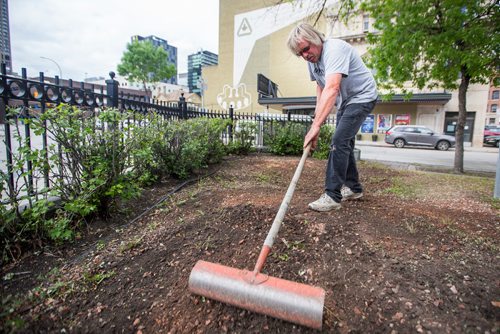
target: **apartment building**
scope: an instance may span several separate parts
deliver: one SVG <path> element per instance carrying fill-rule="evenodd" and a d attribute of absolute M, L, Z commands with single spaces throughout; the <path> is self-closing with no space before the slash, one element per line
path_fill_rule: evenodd
<path fill-rule="evenodd" d="M 227 109 L 231 106 L 238 111 L 254 113 L 268 112 L 287 113 L 313 113 L 315 103 L 315 84 L 309 80 L 306 63 L 291 53 L 285 45 L 289 32 L 296 23 L 302 21 L 313 22 L 322 2 L 303 0 L 300 7 L 287 2 L 278 6 L 264 0 L 233 1 L 227 0 L 219 0 L 219 64 L 203 70 L 203 80 L 209 84 L 205 94 L 205 107 Z M 407 100 L 401 95 L 396 94 L 390 101 L 379 101 L 372 115 L 373 127 L 367 127 L 369 132 L 361 133 L 364 139 L 371 138 L 373 134 L 378 134 L 378 140 L 383 140 L 383 134 L 388 126 L 396 124 L 416 124 L 425 125 L 438 132 L 453 134 L 458 118 L 458 91 L 447 91 L 440 89 L 420 91 L 408 86 L 413 92 L 412 98 Z M 360 54 L 364 55 L 368 48 L 366 33 L 372 31 L 371 18 L 366 15 L 359 15 L 344 26 L 335 18 L 334 1 L 327 1 L 328 8 L 315 26 L 328 37 L 341 38 L 353 45 Z M 470 85 L 467 97 L 467 120 L 464 137 L 466 146 L 481 146 L 486 115 L 489 87 L 485 85 Z M 266 80 L 276 93 L 261 91 L 266 85 L 258 81 L 258 77 Z"/>
<path fill-rule="evenodd" d="M 177 74 L 178 68 L 178 64 L 177 47 L 168 44 L 167 40 L 152 35 L 150 36 L 144 37 L 137 35 L 131 37 L 132 42 L 133 41 L 143 42 L 147 41 L 152 43 L 156 47 L 160 47 L 164 49 L 168 54 L 169 59 L 169 63 L 173 64 Z M 175 75 L 170 78 L 162 81 L 171 84 L 177 85 L 177 75 Z"/>

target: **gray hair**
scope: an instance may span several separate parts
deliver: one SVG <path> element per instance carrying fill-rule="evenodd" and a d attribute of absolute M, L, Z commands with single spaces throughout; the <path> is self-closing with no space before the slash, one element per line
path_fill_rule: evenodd
<path fill-rule="evenodd" d="M 289 35 L 287 43 L 288 48 L 296 55 L 302 50 L 299 50 L 298 44 L 303 40 L 315 45 L 321 45 L 325 40 L 324 34 L 320 32 L 308 23 L 303 22 L 298 24 L 295 28 L 293 28 Z"/>

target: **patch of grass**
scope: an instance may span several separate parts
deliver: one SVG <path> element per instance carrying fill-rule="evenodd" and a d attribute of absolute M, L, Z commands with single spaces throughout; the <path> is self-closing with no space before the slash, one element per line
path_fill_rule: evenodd
<path fill-rule="evenodd" d="M 157 227 L 161 224 L 157 221 L 155 222 L 149 223 L 147 226 L 147 227 L 149 231 L 153 231 L 157 229 Z"/>
<path fill-rule="evenodd" d="M 289 259 L 289 255 L 287 253 L 284 253 L 277 255 L 277 258 L 282 261 L 287 262 Z"/>
<path fill-rule="evenodd" d="M 297 250 L 298 249 L 304 249 L 305 247 L 303 240 L 297 241 L 288 242 L 286 239 L 282 238 L 283 243 L 286 245 L 287 249 Z"/>
<path fill-rule="evenodd" d="M 112 272 L 105 272 L 93 274 L 93 275 L 89 273 L 84 273 L 83 276 L 84 284 L 91 287 L 95 288 L 100 285 L 103 281 L 116 275 L 115 271 L 110 271 Z"/>
<path fill-rule="evenodd" d="M 405 178 L 401 177 L 396 177 L 392 179 L 392 183 L 391 187 L 387 188 L 384 192 L 390 193 L 402 198 L 406 198 L 415 197 L 418 191 L 418 185 L 414 183 L 410 184 L 409 185 L 407 181 Z"/>
<path fill-rule="evenodd" d="M 390 193 L 404 199 L 413 198 L 425 198 L 429 196 L 429 189 L 431 189 L 434 197 L 439 198 L 441 191 L 444 195 L 452 192 L 456 192 L 463 196 L 478 198 L 484 201 L 492 203 L 492 206 L 500 206 L 499 202 L 492 200 L 492 193 L 494 184 L 494 180 L 490 178 L 482 176 L 474 176 L 458 174 L 449 174 L 433 172 L 417 171 L 401 171 L 395 176 L 388 179 L 391 181 L 391 186 L 383 191 L 386 193 Z M 369 181 L 375 183 L 373 179 Z M 491 188 L 491 192 L 487 191 Z"/>
<path fill-rule="evenodd" d="M 410 221 L 408 223 L 408 220 L 405 224 L 405 226 L 407 230 L 410 234 L 415 234 L 417 231 L 417 227 L 415 223 Z"/>
<path fill-rule="evenodd" d="M 500 251 L 500 247 L 497 241 L 491 238 L 480 236 L 465 232 L 458 228 L 454 226 L 453 222 L 443 222 L 450 234 L 456 238 L 461 242 L 466 245 L 475 246 L 489 251 L 498 253 Z"/>
<path fill-rule="evenodd" d="M 500 198 L 495 198 L 491 196 L 492 197 L 488 197 L 484 199 L 487 201 L 489 201 L 493 209 L 498 210 L 500 210 Z"/>
<path fill-rule="evenodd" d="M 180 206 L 184 205 L 187 201 L 188 200 L 183 199 L 181 200 L 180 200 L 176 202 L 175 201 L 175 205 L 179 207 Z"/>
<path fill-rule="evenodd" d="M 18 296 L 14 296 L 10 294 L 1 297 L 0 312 L 0 321 L 5 325 L 3 325 L 5 332 L 14 332 L 23 329 L 25 324 L 23 320 L 17 315 L 13 313 L 23 305 L 23 300 Z"/>
<path fill-rule="evenodd" d="M 100 251 L 104 249 L 106 245 L 104 241 L 103 240 L 99 240 L 96 245 L 96 248 L 99 252 Z"/>
<path fill-rule="evenodd" d="M 126 242 L 122 242 L 120 245 L 119 249 L 120 253 L 125 253 L 123 252 L 129 251 L 139 246 L 141 242 L 143 237 L 136 237 Z"/>
<path fill-rule="evenodd" d="M 20 315 L 21 310 L 26 308 L 27 306 L 32 307 L 46 303 L 50 300 L 57 299 L 64 300 L 76 291 L 77 287 L 74 281 L 66 281 L 62 279 L 59 267 L 55 267 L 45 274 L 36 276 L 38 280 L 42 281 L 39 285 L 31 289 L 28 293 L 20 295 L 2 294 L 0 308 L 0 323 L 2 323 L 2 332 L 16 332 L 23 329 L 25 325 L 24 321 Z"/>
<path fill-rule="evenodd" d="M 218 185 L 224 189 L 234 189 L 238 187 L 238 185 L 236 181 L 234 180 L 224 178 L 220 176 L 215 176 L 214 178 Z"/>
<path fill-rule="evenodd" d="M 387 180 L 387 177 L 383 176 L 371 176 L 369 180 L 370 182 L 370 183 L 374 184 L 383 182 L 383 181 Z"/>
<path fill-rule="evenodd" d="M 272 176 L 268 174 L 260 173 L 256 175 L 257 180 L 261 183 L 270 183 L 272 179 Z"/>
<path fill-rule="evenodd" d="M 208 238 L 202 242 L 200 242 L 196 243 L 196 245 L 200 250 L 204 250 L 207 251 L 211 248 L 213 247 L 212 242 L 212 237 L 210 236 L 208 236 Z"/>

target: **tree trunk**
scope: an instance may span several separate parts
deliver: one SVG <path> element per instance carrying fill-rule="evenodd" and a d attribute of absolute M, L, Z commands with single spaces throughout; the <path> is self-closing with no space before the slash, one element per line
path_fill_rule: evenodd
<path fill-rule="evenodd" d="M 458 96 L 459 104 L 459 112 L 457 125 L 455 134 L 456 142 L 455 154 L 454 165 L 454 171 L 457 173 L 464 173 L 464 131 L 466 120 L 467 111 L 466 108 L 466 96 L 468 88 L 470 81 L 470 75 L 468 75 L 465 67 L 462 67 L 461 74 L 461 82 L 459 88 Z"/>

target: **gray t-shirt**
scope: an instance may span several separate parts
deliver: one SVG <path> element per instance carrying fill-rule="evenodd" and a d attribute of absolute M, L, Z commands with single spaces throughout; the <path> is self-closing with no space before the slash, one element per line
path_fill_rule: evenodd
<path fill-rule="evenodd" d="M 336 73 L 341 73 L 343 78 L 340 87 L 340 93 L 337 98 L 336 105 L 338 109 L 342 108 L 353 103 L 363 103 L 370 102 L 376 99 L 378 95 L 375 81 L 373 75 L 364 63 L 359 55 L 353 47 L 345 41 L 338 39 L 329 39 L 324 42 L 321 57 L 317 63 L 308 63 L 308 66 L 311 79 L 319 84 L 321 88 L 325 88 L 325 79 L 328 75 Z"/>

